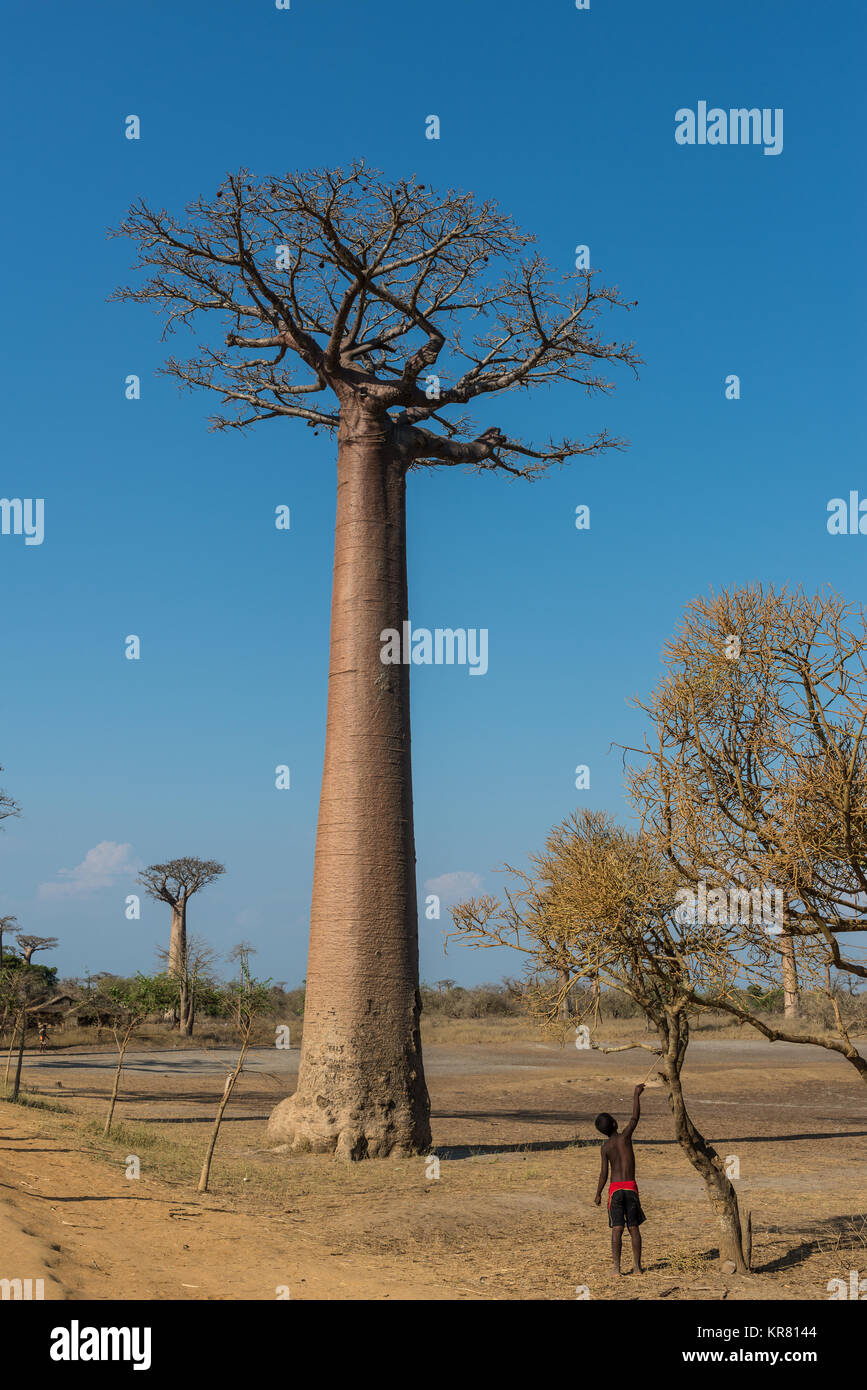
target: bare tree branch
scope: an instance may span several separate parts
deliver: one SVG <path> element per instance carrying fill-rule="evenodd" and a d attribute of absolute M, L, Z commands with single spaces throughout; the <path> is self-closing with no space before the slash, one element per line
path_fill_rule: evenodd
<path fill-rule="evenodd" d="M 183 221 L 137 202 L 116 233 L 136 241 L 145 282 L 115 291 L 114 299 L 153 304 L 170 333 L 180 324 L 205 330 L 198 354 L 188 362 L 171 357 L 164 370 L 183 385 L 215 391 L 234 413 L 213 416 L 213 427 L 245 429 L 259 421 L 287 415 L 333 432 L 339 424 L 341 403 L 360 401 L 395 433 L 397 450 L 406 467 L 461 464 L 530 478 L 572 457 L 624 446 L 603 430 L 587 442 L 566 439 L 539 445 L 508 437 L 494 423 L 481 431 L 466 415 L 451 419 L 453 409 L 501 392 L 560 382 L 580 385 L 591 395 L 613 389 L 600 367 L 615 362 L 636 370 L 639 360 L 631 343 L 608 341 L 601 332 L 600 313 L 613 307 L 632 308 L 590 270 L 556 278 L 531 247 L 532 239 L 491 203 L 451 189 L 441 194 L 414 179 L 392 182 L 360 160 L 345 170 L 318 170 L 256 180 L 244 169 L 227 176 L 212 199 L 190 203 Z M 288 353 L 313 373 L 313 380 L 298 380 L 282 366 Z M 336 396 L 337 409 L 311 407 L 303 398 L 326 390 Z M 223 321 L 223 348 L 205 327 L 213 314 Z M 274 357 L 249 356 L 270 349 Z M 472 332 L 464 344 L 462 323 Z"/>

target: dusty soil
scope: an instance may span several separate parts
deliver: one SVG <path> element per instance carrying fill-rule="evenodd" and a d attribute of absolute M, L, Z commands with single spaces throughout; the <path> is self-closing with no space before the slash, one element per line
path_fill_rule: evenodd
<path fill-rule="evenodd" d="M 438 1173 L 430 1158 L 349 1165 L 324 1157 L 289 1157 L 266 1148 L 265 1123 L 272 1105 L 293 1087 L 298 1052 L 257 1049 L 233 1099 L 219 1140 L 209 1194 L 197 1197 L 195 1187 L 213 1116 L 232 1054 L 223 1050 L 131 1053 L 111 1140 L 100 1136 L 114 1065 L 110 1051 L 75 1051 L 28 1058 L 24 1083 L 36 1103 L 65 1109 L 0 1106 L 0 1277 L 44 1278 L 46 1298 L 132 1299 L 295 1299 L 575 1299 L 585 1288 L 593 1299 L 828 1299 L 827 1280 L 866 1271 L 867 1091 L 846 1062 L 816 1049 L 744 1039 L 693 1043 L 685 1074 L 686 1093 L 695 1121 L 722 1154 L 738 1160 L 740 1205 L 754 1214 L 753 1277 L 724 1277 L 715 1262 L 715 1233 L 703 1185 L 674 1141 L 664 1092 L 648 1088 L 636 1140 L 639 1186 L 648 1221 L 643 1229 L 646 1275 L 611 1279 L 606 1210 L 594 1206 L 599 1144 L 592 1122 L 600 1108 L 627 1114 L 633 1085 L 648 1071 L 646 1053 L 601 1054 L 539 1042 L 529 1032 L 500 1041 L 425 1045 Z M 140 1159 L 140 1178 L 126 1177 L 129 1155 Z"/>

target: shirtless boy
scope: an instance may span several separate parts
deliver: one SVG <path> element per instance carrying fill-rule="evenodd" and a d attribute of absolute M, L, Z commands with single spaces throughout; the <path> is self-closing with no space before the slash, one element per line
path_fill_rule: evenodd
<path fill-rule="evenodd" d="M 608 1113 L 599 1114 L 595 1121 L 596 1128 L 607 1137 L 601 1148 L 602 1167 L 594 1203 L 599 1206 L 610 1168 L 611 1181 L 609 1190 L 608 1211 L 612 1237 L 613 1274 L 620 1277 L 621 1248 L 624 1224 L 629 1227 L 633 1253 L 633 1273 L 642 1274 L 641 1257 L 642 1247 L 640 1225 L 646 1219 L 640 1204 L 635 1176 L 635 1158 L 631 1137 L 640 1118 L 640 1097 L 645 1085 L 636 1085 L 634 1093 L 632 1115 L 624 1130 L 620 1133 L 616 1120 Z"/>

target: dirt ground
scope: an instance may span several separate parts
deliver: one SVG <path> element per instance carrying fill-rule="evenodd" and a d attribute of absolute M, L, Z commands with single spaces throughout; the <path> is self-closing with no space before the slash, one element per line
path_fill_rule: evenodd
<path fill-rule="evenodd" d="M 867 1090 L 844 1060 L 812 1048 L 743 1039 L 693 1042 L 683 1079 L 694 1120 L 723 1156 L 737 1160 L 739 1203 L 753 1214 L 753 1277 L 725 1277 L 715 1261 L 715 1232 L 703 1185 L 674 1140 L 664 1091 L 648 1088 L 636 1140 L 637 1176 L 648 1221 L 643 1228 L 646 1274 L 611 1279 L 606 1209 L 593 1206 L 599 1162 L 594 1117 L 601 1108 L 626 1116 L 633 1086 L 648 1071 L 646 1053 L 601 1054 L 539 1041 L 529 1030 L 499 1038 L 492 1027 L 489 1041 L 428 1041 L 425 1050 L 438 1170 L 431 1157 L 348 1165 L 328 1157 L 290 1157 L 265 1147 L 267 1113 L 294 1085 L 298 1051 L 257 1048 L 226 1115 L 207 1196 L 194 1191 L 231 1051 L 134 1052 L 124 1075 L 113 1136 L 100 1136 L 114 1065 L 111 1051 L 57 1051 L 27 1060 L 24 1080 L 32 1104 L 0 1108 L 0 1277 L 44 1278 L 46 1298 L 151 1299 L 666 1299 L 828 1299 L 827 1281 L 867 1273 Z"/>

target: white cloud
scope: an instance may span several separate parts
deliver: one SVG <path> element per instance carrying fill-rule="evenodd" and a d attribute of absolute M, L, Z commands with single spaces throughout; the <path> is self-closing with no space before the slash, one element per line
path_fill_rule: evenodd
<path fill-rule="evenodd" d="M 444 904 L 453 905 L 479 891 L 482 885 L 482 878 L 477 874 L 470 871 L 453 871 L 425 881 L 424 888 L 426 894 L 436 894 Z"/>
<path fill-rule="evenodd" d="M 72 869 L 61 869 L 58 873 L 58 881 L 39 884 L 39 897 L 46 898 L 84 896 L 114 885 L 119 879 L 128 879 L 137 873 L 141 863 L 132 854 L 132 845 L 103 841 L 88 851 L 81 863 Z"/>

